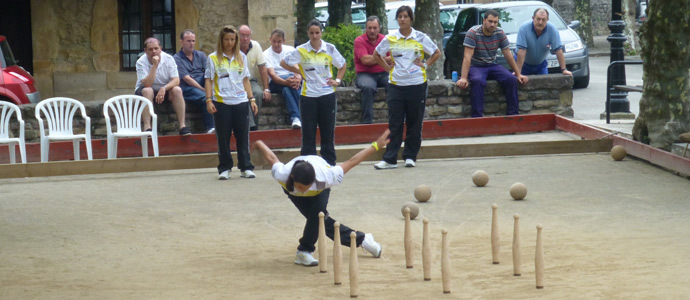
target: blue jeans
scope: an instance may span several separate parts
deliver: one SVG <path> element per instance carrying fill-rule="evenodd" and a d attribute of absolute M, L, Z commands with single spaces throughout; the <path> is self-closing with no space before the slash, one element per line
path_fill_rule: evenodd
<path fill-rule="evenodd" d="M 214 122 L 213 115 L 208 112 L 206 106 L 205 100 L 206 96 L 205 92 L 197 88 L 185 85 L 181 87 L 183 93 L 183 97 L 186 103 L 197 106 L 201 112 L 203 117 L 204 123 L 206 130 L 209 130 L 215 127 Z M 204 82 L 202 77 L 202 81 L 198 81 L 201 86 L 204 87 Z"/>
<path fill-rule="evenodd" d="M 515 115 L 519 114 L 517 90 L 517 78 L 509 71 L 500 65 L 496 64 L 487 67 L 471 66 L 469 71 L 468 78 L 470 84 L 471 106 L 472 104 L 471 117 L 483 117 L 484 95 L 484 90 L 487 80 L 496 80 L 502 87 L 504 91 L 507 104 L 507 110 L 506 115 Z"/>
<path fill-rule="evenodd" d="M 291 120 L 300 118 L 299 101 L 299 89 L 294 89 L 288 86 L 278 84 L 273 81 L 269 81 L 269 88 L 272 93 L 281 93 L 285 101 L 286 107 L 290 116 Z M 286 79 L 293 75 L 284 75 L 279 78 Z"/>
<path fill-rule="evenodd" d="M 524 75 L 544 75 L 548 74 L 547 62 L 545 59 L 541 64 L 537 65 L 531 65 L 523 62 L 523 66 L 521 70 L 521 74 Z M 517 55 L 514 55 L 515 61 L 517 61 Z"/>

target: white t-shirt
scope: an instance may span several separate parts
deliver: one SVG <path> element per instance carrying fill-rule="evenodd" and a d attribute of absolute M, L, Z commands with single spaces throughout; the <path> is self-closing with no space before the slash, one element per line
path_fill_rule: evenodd
<path fill-rule="evenodd" d="M 311 164 L 315 171 L 315 181 L 306 193 L 299 193 L 296 189 L 292 192 L 287 191 L 294 196 L 313 196 L 317 195 L 326 189 L 332 186 L 341 184 L 344 176 L 344 170 L 339 166 L 330 166 L 321 156 L 312 155 L 306 156 L 298 156 L 286 164 L 278 162 L 272 166 L 272 177 L 279 182 L 285 190 L 286 182 L 290 175 L 293 166 L 296 161 L 302 160 Z"/>
<path fill-rule="evenodd" d="M 294 47 L 288 46 L 286 45 L 282 45 L 282 49 L 281 53 L 276 53 L 272 47 L 268 47 L 263 53 L 266 61 L 266 68 L 273 68 L 275 72 L 279 77 L 286 76 L 292 76 L 293 73 L 283 68 L 280 64 L 281 61 L 289 52 L 294 50 Z"/>
<path fill-rule="evenodd" d="M 179 77 L 176 63 L 173 57 L 165 52 L 161 52 L 160 58 L 161 58 L 157 68 L 156 73 L 152 87 L 155 91 L 164 86 L 174 78 Z M 148 59 L 148 55 L 143 55 L 136 61 L 137 83 L 136 81 L 135 92 L 142 84 L 142 80 L 148 75 L 153 64 Z"/>

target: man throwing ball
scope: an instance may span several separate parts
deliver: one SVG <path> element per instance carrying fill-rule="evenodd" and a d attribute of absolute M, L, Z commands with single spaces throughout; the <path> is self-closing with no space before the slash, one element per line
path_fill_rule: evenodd
<path fill-rule="evenodd" d="M 315 244 L 318 239 L 319 212 L 323 212 L 325 216 L 325 225 L 326 235 L 332 240 L 334 236 L 334 223 L 336 222 L 327 211 L 327 206 L 330 193 L 330 187 L 342 183 L 344 174 L 357 165 L 370 155 L 389 144 L 388 136 L 390 132 L 388 128 L 379 138 L 368 147 L 341 164 L 334 166 L 329 165 L 323 158 L 315 155 L 298 156 L 285 164 L 281 163 L 268 146 L 260 140 L 254 143 L 254 147 L 259 151 L 266 161 L 272 165 L 272 175 L 282 186 L 284 192 L 306 219 L 303 234 L 299 241 L 295 263 L 307 266 L 318 266 L 318 261 L 311 256 L 315 249 Z M 356 231 L 356 246 L 360 246 L 377 258 L 381 256 L 382 248 L 374 239 L 373 234 Z M 350 246 L 350 233 L 355 230 L 341 224 L 340 229 L 341 245 Z"/>

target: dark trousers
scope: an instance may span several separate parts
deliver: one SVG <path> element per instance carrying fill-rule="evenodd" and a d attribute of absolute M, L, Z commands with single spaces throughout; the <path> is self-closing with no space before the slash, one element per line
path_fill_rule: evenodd
<path fill-rule="evenodd" d="M 300 251 L 315 252 L 315 244 L 318 240 L 319 212 L 324 212 L 325 233 L 329 239 L 334 240 L 334 224 L 336 220 L 332 218 L 327 211 L 327 206 L 330 193 L 330 189 L 326 189 L 316 196 L 308 197 L 302 197 L 291 195 L 284 190 L 295 206 L 306 219 L 306 223 L 304 228 L 303 235 L 300 239 L 298 249 Z M 350 237 L 350 233 L 354 230 L 342 224 L 341 223 L 340 228 L 341 245 L 349 247 L 351 242 Z M 356 238 L 356 244 L 358 248 L 363 241 L 365 236 L 364 232 L 355 231 L 357 235 Z"/>
<path fill-rule="evenodd" d="M 233 166 L 233 162 L 230 149 L 231 134 L 234 133 L 236 141 L 238 164 L 238 168 L 242 171 L 255 169 L 250 160 L 249 143 L 249 132 L 248 119 L 249 101 L 234 105 L 229 105 L 213 101 L 217 111 L 214 115 L 214 119 L 216 127 L 216 134 L 218 145 L 218 155 L 219 159 L 218 172 L 219 174 L 227 170 L 231 170 Z"/>
<path fill-rule="evenodd" d="M 206 97 L 205 91 L 191 86 L 186 85 L 181 87 L 183 94 L 184 99 L 187 104 L 197 106 L 203 116 L 204 124 L 207 131 L 215 127 L 212 114 L 208 112 L 205 101 Z M 203 88 L 205 84 L 205 79 L 202 77 L 197 81 Z"/>
<path fill-rule="evenodd" d="M 316 137 L 317 125 L 320 131 L 320 142 L 321 146 L 320 155 L 323 159 L 331 165 L 335 165 L 336 159 L 336 154 L 334 144 L 334 133 L 336 117 L 336 103 L 335 92 L 321 97 L 314 97 L 300 96 L 300 108 L 302 127 L 301 131 L 302 137 L 302 142 L 301 155 L 316 155 Z"/>
<path fill-rule="evenodd" d="M 388 88 L 388 80 L 389 74 L 386 72 L 382 72 L 378 73 L 357 73 L 355 84 L 361 91 L 361 99 L 362 115 L 361 122 L 365 124 L 369 124 L 373 122 L 373 106 L 374 96 L 377 93 L 378 87 Z"/>
<path fill-rule="evenodd" d="M 411 159 L 415 161 L 421 146 L 422 132 L 422 124 L 424 116 L 427 86 L 427 82 L 422 84 L 410 86 L 400 86 L 391 84 L 388 89 L 387 96 L 390 136 L 390 143 L 386 146 L 386 150 L 383 156 L 383 160 L 391 164 L 397 164 L 397 155 L 403 141 L 402 136 L 405 123 L 407 127 L 405 139 L 405 147 L 402 155 L 403 159 Z"/>
<path fill-rule="evenodd" d="M 517 78 L 509 71 L 500 65 L 496 64 L 488 67 L 483 67 L 471 66 L 469 71 L 468 80 L 470 84 L 470 90 L 472 106 L 471 117 L 483 117 L 484 95 L 484 91 L 487 80 L 496 80 L 502 87 L 504 91 L 507 104 L 507 115 L 515 115 L 519 114 L 517 90 Z"/>

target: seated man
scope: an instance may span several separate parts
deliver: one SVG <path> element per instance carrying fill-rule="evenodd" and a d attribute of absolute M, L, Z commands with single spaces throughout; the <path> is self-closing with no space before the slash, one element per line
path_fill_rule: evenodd
<path fill-rule="evenodd" d="M 191 131 L 185 126 L 185 104 L 179 82 L 177 66 L 172 56 L 162 51 L 158 39 L 151 37 L 144 42 L 145 50 L 145 54 L 136 61 L 137 81 L 135 89 L 135 94 L 145 97 L 155 103 L 160 104 L 167 99 L 171 102 L 178 119 L 180 131 L 180 135 L 190 135 Z M 145 131 L 151 131 L 151 117 L 148 110 L 144 110 L 142 115 Z"/>
<path fill-rule="evenodd" d="M 285 40 L 285 32 L 281 29 L 274 29 L 271 34 L 270 38 L 271 46 L 263 52 L 266 62 L 267 71 L 270 78 L 269 88 L 272 93 L 282 93 L 292 123 L 291 125 L 293 129 L 297 129 L 301 128 L 301 124 L 299 106 L 299 90 L 302 78 L 300 74 L 294 74 L 280 66 L 280 62 L 286 54 L 295 49 L 294 48 L 283 44 Z"/>
<path fill-rule="evenodd" d="M 186 29 L 180 35 L 180 42 L 182 46 L 181 50 L 173 56 L 177 65 L 179 77 L 181 78 L 180 87 L 182 90 L 184 100 L 189 103 L 198 107 L 203 117 L 205 128 L 207 133 L 214 133 L 215 129 L 213 117 L 206 108 L 205 97 L 205 91 L 204 87 L 205 81 L 204 76 L 207 59 L 206 55 L 202 52 L 194 49 L 195 43 L 195 34 L 191 29 Z"/>
<path fill-rule="evenodd" d="M 554 25 L 548 22 L 549 18 L 549 14 L 547 10 L 543 8 L 539 8 L 534 11 L 532 22 L 526 22 L 519 27 L 516 45 L 518 49 L 516 57 L 517 67 L 523 75 L 537 75 L 548 74 L 547 63 L 546 58 L 550 52 L 556 55 L 562 74 L 572 76 L 572 73 L 566 69 L 565 59 L 561 42 L 559 32 Z"/>
<path fill-rule="evenodd" d="M 373 55 L 375 49 L 385 36 L 380 33 L 380 21 L 378 17 L 374 16 L 369 16 L 366 22 L 366 32 L 354 40 L 354 62 L 357 75 L 355 81 L 355 85 L 361 89 L 362 116 L 361 122 L 365 124 L 369 124 L 373 122 L 373 101 L 378 87 L 383 87 L 388 88 L 388 80 L 389 74 L 382 67 L 378 65 Z M 393 63 L 389 56 L 384 57 L 390 66 Z"/>
<path fill-rule="evenodd" d="M 259 114 L 262 107 L 263 101 L 270 101 L 271 97 L 268 74 L 266 68 L 266 64 L 262 49 L 260 45 L 257 41 L 251 39 L 251 28 L 247 25 L 242 25 L 238 28 L 239 34 L 239 39 L 240 51 L 246 55 L 248 66 L 250 73 L 250 82 L 253 94 L 256 98 L 256 103 L 258 107 L 258 111 L 254 114 L 250 109 L 249 114 L 249 121 L 250 131 L 254 131 L 258 130 L 259 120 Z"/>
<path fill-rule="evenodd" d="M 497 27 L 499 14 L 494 10 L 487 10 L 484 15 L 483 23 L 473 27 L 468 31 L 464 41 L 464 56 L 462 64 L 461 79 L 456 82 L 457 86 L 464 89 L 471 85 L 470 96 L 471 94 L 471 117 L 483 117 L 484 93 L 487 79 L 498 81 L 502 86 L 505 94 L 507 105 L 507 115 L 515 115 L 519 114 L 517 91 L 517 81 L 522 84 L 527 83 L 528 78 L 521 73 L 517 66 L 509 48 L 509 41 L 503 30 Z M 515 75 L 500 65 L 496 63 L 496 51 L 500 48 L 510 67 L 514 70 Z"/>

